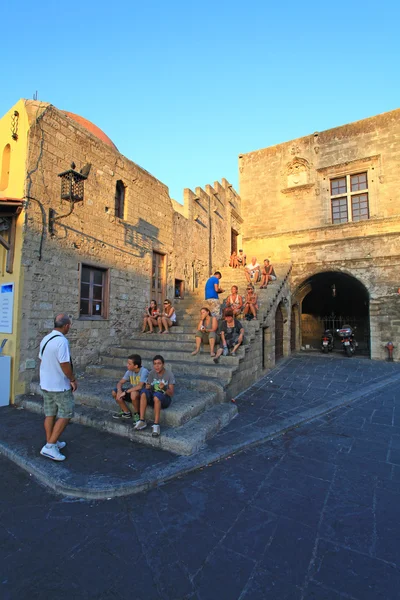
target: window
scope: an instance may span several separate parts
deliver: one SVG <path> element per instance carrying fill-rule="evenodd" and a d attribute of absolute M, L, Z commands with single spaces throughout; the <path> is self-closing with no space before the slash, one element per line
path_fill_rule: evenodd
<path fill-rule="evenodd" d="M 86 265 L 81 265 L 81 272 L 80 297 L 80 316 L 82 317 L 98 319 L 107 318 L 108 300 L 108 270 L 96 268 Z"/>
<path fill-rule="evenodd" d="M 124 219 L 125 192 L 125 186 L 122 180 L 118 180 L 116 183 L 115 202 L 115 216 L 121 219 Z"/>
<path fill-rule="evenodd" d="M 368 185 L 367 172 L 331 179 L 330 184 L 331 199 L 332 223 L 336 224 L 350 221 L 357 221 L 369 219 Z M 348 216 L 351 215 L 351 220 Z"/>

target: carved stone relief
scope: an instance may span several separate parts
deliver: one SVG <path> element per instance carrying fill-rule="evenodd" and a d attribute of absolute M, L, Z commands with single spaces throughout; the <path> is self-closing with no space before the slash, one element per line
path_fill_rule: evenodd
<path fill-rule="evenodd" d="M 290 187 L 302 185 L 309 183 L 309 174 L 310 166 L 307 160 L 299 157 L 295 157 L 294 159 L 287 164 L 285 171 L 286 176 L 287 180 L 287 187 Z"/>

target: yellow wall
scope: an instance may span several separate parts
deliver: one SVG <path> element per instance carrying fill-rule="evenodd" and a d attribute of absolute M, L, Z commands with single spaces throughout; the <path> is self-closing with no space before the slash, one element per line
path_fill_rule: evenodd
<path fill-rule="evenodd" d="M 0 179 L 2 183 L 0 193 L 0 201 L 4 198 L 24 199 L 28 135 L 29 125 L 28 116 L 25 109 L 25 102 L 21 100 L 16 104 L 0 119 Z M 8 340 L 3 350 L 4 354 L 12 357 L 12 374 L 11 397 L 13 402 L 15 395 L 25 392 L 24 385 L 18 382 L 19 346 L 21 323 L 22 272 L 21 265 L 22 241 L 24 216 L 23 210 L 17 219 L 16 240 L 12 274 L 6 272 L 6 250 L 0 245 L 0 285 L 13 282 L 14 288 L 13 333 L 9 334 L 0 332 L 0 340 L 7 338 Z M 2 163 L 4 148 L 10 144 L 10 155 L 9 174 L 2 172 Z M 15 110 L 19 113 L 18 121 L 17 140 L 13 139 L 11 133 L 11 126 Z"/>

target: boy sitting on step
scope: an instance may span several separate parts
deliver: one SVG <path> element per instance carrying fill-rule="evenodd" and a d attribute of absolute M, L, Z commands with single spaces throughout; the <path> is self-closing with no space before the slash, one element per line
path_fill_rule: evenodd
<path fill-rule="evenodd" d="M 146 385 L 140 396 L 140 419 L 134 427 L 135 432 L 145 429 L 147 425 L 145 418 L 145 414 L 147 405 L 154 407 L 154 423 L 152 427 L 152 437 L 160 437 L 160 419 L 161 409 L 166 409 L 170 404 L 174 394 L 175 382 L 175 378 L 172 372 L 164 367 L 165 360 L 160 354 L 153 357 L 153 368 L 148 375 Z"/>
<path fill-rule="evenodd" d="M 128 357 L 127 364 L 127 371 L 112 392 L 113 397 L 119 406 L 120 412 L 112 414 L 114 419 L 129 419 L 133 416 L 126 403 L 132 403 L 134 412 L 133 417 L 134 422 L 139 421 L 139 415 L 140 393 L 146 383 L 149 371 L 142 364 L 141 356 L 137 354 L 133 354 Z M 129 387 L 125 390 L 123 386 L 128 383 Z"/>

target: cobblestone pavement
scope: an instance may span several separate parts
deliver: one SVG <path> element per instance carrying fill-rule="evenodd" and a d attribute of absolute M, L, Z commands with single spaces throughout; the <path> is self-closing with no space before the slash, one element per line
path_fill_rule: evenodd
<path fill-rule="evenodd" d="M 398 385 L 392 385 L 269 442 L 226 459 L 146 493 L 102 502 L 75 501 L 53 495 L 4 458 L 0 458 L 2 481 L 0 492 L 0 596 L 4 600 L 64 599 L 207 600 L 335 600 L 340 598 L 363 600 L 397 600 L 400 596 L 400 520 L 398 516 L 400 501 L 400 392 Z M 335 357 L 325 373 L 318 358 L 306 357 L 292 364 L 294 379 L 302 371 L 317 383 L 325 381 L 318 393 L 322 395 L 331 384 L 333 393 L 341 393 L 340 386 L 333 375 Z M 348 371 L 349 381 L 361 386 L 377 376 L 375 363 L 350 360 Z M 248 392 L 262 398 L 265 380 Z M 381 363 L 382 377 L 392 375 L 395 367 Z M 289 393 L 292 388 L 289 376 L 283 384 Z"/>

